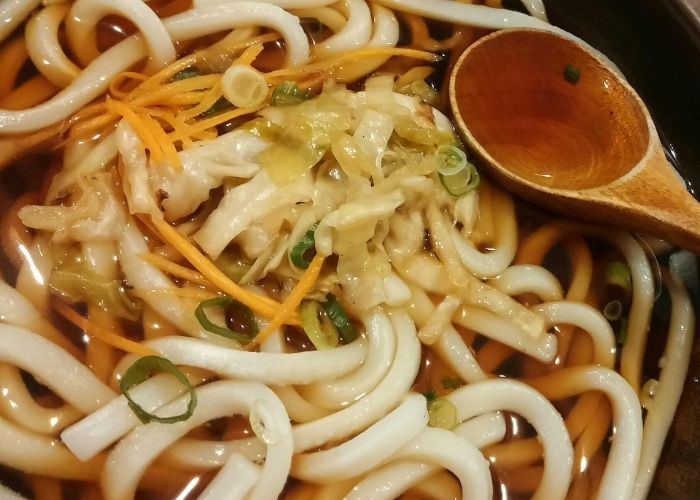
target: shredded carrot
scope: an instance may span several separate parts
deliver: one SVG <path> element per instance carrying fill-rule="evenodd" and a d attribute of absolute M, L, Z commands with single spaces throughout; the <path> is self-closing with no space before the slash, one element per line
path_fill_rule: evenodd
<path fill-rule="evenodd" d="M 234 62 L 233 65 L 241 65 L 250 66 L 255 60 L 259 54 L 263 51 L 264 47 L 263 43 L 257 43 L 247 48 Z"/>
<path fill-rule="evenodd" d="M 156 88 L 160 87 L 165 81 L 169 80 L 180 71 L 195 65 L 202 60 L 208 58 L 218 44 L 209 49 L 197 52 L 176 61 L 152 76 L 132 92 L 132 98 L 150 93 Z M 250 39 L 236 43 L 230 46 L 220 46 L 221 53 L 227 53 L 234 54 L 256 44 L 264 44 L 278 39 L 282 36 L 276 33 L 269 33 Z"/>
<path fill-rule="evenodd" d="M 161 100 L 170 96 L 186 92 L 195 91 L 208 90 L 221 79 L 221 74 L 209 74 L 207 75 L 195 76 L 181 80 L 168 83 L 149 93 L 134 98 L 130 95 L 129 102 L 135 106 L 146 106 L 157 105 Z"/>
<path fill-rule="evenodd" d="M 193 283 L 208 287 L 212 287 L 211 282 L 198 272 L 175 263 L 160 255 L 149 253 L 145 253 L 140 256 L 142 260 L 173 276 L 184 279 Z"/>
<path fill-rule="evenodd" d="M 253 311 L 267 318 L 274 318 L 282 305 L 269 298 L 255 294 L 239 286 L 231 280 L 220 270 L 191 243 L 183 237 L 171 226 L 165 220 L 151 216 L 150 221 L 162 240 L 172 246 L 209 280 L 213 285 L 217 287 L 224 293 L 244 304 Z M 300 325 L 298 314 L 287 317 L 288 324 Z"/>
<path fill-rule="evenodd" d="M 91 336 L 114 347 L 123 351 L 140 355 L 154 355 L 158 354 L 155 350 L 139 343 L 125 338 L 92 322 L 78 313 L 66 303 L 61 301 L 55 301 L 52 306 L 59 314 Z"/>
<path fill-rule="evenodd" d="M 142 118 L 151 131 L 155 139 L 161 147 L 164 155 L 164 159 L 168 161 L 174 168 L 182 169 L 182 165 L 178 154 L 173 142 L 169 140 L 167 133 L 163 129 L 159 122 L 147 114 L 143 113 Z"/>
<path fill-rule="evenodd" d="M 128 90 L 122 90 L 120 87 L 126 82 L 133 81 L 144 82 L 148 77 L 140 73 L 129 71 L 125 71 L 116 76 L 110 83 L 109 92 L 114 97 L 121 99 L 125 99 L 128 95 L 130 91 Z"/>
<path fill-rule="evenodd" d="M 121 116 L 132 126 L 139 137 L 151 154 L 151 159 L 158 161 L 163 161 L 164 157 L 163 151 L 148 124 L 146 124 L 142 118 L 138 116 L 130 106 L 121 101 L 110 99 L 106 103 L 109 111 L 114 114 Z"/>
<path fill-rule="evenodd" d="M 227 112 L 221 113 L 211 118 L 196 122 L 187 129 L 187 135 L 193 136 L 197 133 L 202 132 L 215 127 L 225 122 L 245 115 L 254 113 L 265 107 L 265 105 L 252 108 L 240 108 Z M 170 135 L 170 139 L 174 142 L 185 138 L 179 133 L 174 133 Z"/>
<path fill-rule="evenodd" d="M 289 323 L 289 317 L 294 313 L 301 302 L 307 294 L 312 289 L 319 277 L 325 258 L 317 254 L 313 259 L 302 277 L 290 294 L 288 298 L 283 302 L 278 312 L 263 331 L 258 334 L 250 344 L 246 345 L 247 350 L 263 342 L 278 329 L 281 325 Z"/>
<path fill-rule="evenodd" d="M 182 121 L 194 118 L 209 110 L 223 94 L 220 81 L 212 85 L 211 89 L 204 94 L 196 105 L 188 109 L 178 113 L 177 117 Z"/>

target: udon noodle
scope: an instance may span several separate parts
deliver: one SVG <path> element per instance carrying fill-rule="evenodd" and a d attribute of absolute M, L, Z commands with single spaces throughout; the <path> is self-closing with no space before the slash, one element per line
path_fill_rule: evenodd
<path fill-rule="evenodd" d="M 462 50 L 488 31 L 515 26 L 551 30 L 542 1 L 525 0 L 523 12 L 502 9 L 499 0 L 268 0 L 74 1 L 0 0 L 0 165 L 3 169 L 2 276 L 0 283 L 0 495 L 4 498 L 206 499 L 559 498 L 643 499 L 647 496 L 688 368 L 695 319 L 682 283 L 660 264 L 671 249 L 659 243 L 655 255 L 639 236 L 534 215 L 476 170 L 448 119 L 444 78 Z M 647 343 L 652 314 L 666 319 L 666 346 L 660 354 Z M 645 357 L 658 360 L 659 372 L 643 371 Z M 661 312 L 658 299 L 661 289 L 672 305 Z"/>

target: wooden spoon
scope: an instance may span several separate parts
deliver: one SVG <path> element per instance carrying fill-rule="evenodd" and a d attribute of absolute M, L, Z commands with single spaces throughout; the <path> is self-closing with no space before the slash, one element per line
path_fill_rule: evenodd
<path fill-rule="evenodd" d="M 593 53 L 574 41 L 549 32 L 527 29 L 500 30 L 481 39 L 468 48 L 457 61 L 449 82 L 451 105 L 460 134 L 493 175 L 510 190 L 533 202 L 566 215 L 661 238 L 700 254 L 700 205 L 688 192 L 683 181 L 666 159 L 652 119 L 643 102 L 626 81 Z"/>

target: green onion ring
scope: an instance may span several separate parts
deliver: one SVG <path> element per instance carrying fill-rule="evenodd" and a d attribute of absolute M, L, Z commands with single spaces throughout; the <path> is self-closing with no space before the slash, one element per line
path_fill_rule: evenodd
<path fill-rule="evenodd" d="M 195 387 L 191 384 L 186 376 L 177 366 L 167 359 L 153 355 L 140 358 L 126 370 L 119 382 L 120 389 L 127 400 L 130 407 L 142 423 L 156 422 L 169 424 L 187 420 L 192 416 L 197 404 L 197 395 Z M 130 389 L 150 378 L 155 372 L 164 372 L 173 376 L 187 388 L 190 396 L 186 411 L 178 415 L 167 417 L 160 417 L 145 410 L 132 399 L 129 394 Z"/>
<path fill-rule="evenodd" d="M 240 302 L 226 296 L 222 296 L 206 300 L 200 303 L 195 310 L 195 316 L 202 327 L 209 332 L 237 341 L 242 344 L 247 344 L 256 336 L 259 330 L 251 310 Z M 233 307 L 240 311 L 243 315 L 249 329 L 252 335 L 242 333 L 234 331 L 228 328 L 217 325 L 210 321 L 205 312 L 205 309 L 211 307 L 220 307 L 224 309 Z"/>

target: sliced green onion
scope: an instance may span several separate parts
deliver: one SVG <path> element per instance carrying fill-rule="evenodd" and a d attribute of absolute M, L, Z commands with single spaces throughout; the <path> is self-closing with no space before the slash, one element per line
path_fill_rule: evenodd
<path fill-rule="evenodd" d="M 315 245 L 315 231 L 317 227 L 317 224 L 313 224 L 306 232 L 302 239 L 296 243 L 289 253 L 289 256 L 293 264 L 300 269 L 307 269 L 309 266 L 313 255 L 306 255 Z"/>
<path fill-rule="evenodd" d="M 428 403 L 429 423 L 430 427 L 436 427 L 451 430 L 458 424 L 456 407 L 453 403 L 445 399 L 437 398 Z"/>
<path fill-rule="evenodd" d="M 194 67 L 188 67 L 178 72 L 172 77 L 171 81 L 178 81 L 187 79 L 202 75 L 202 73 L 198 68 Z"/>
<path fill-rule="evenodd" d="M 338 345 L 339 339 L 338 332 L 333 324 L 326 315 L 321 316 L 321 305 L 315 301 L 303 301 L 299 309 L 299 313 L 303 328 L 311 342 L 313 343 L 317 350 L 322 350 L 334 348 Z"/>
<path fill-rule="evenodd" d="M 224 97 L 221 97 L 208 109 L 199 115 L 203 118 L 209 118 L 219 114 L 224 111 L 228 109 L 232 108 L 232 104 Z"/>
<path fill-rule="evenodd" d="M 301 90 L 293 81 L 287 81 L 275 87 L 272 93 L 271 100 L 271 106 L 287 106 L 298 105 L 314 96 L 312 93 L 305 90 Z"/>
<path fill-rule="evenodd" d="M 626 263 L 618 261 L 612 261 L 607 264 L 605 275 L 605 285 L 617 287 L 626 292 L 630 292 L 632 284 L 630 268 Z"/>
<path fill-rule="evenodd" d="M 434 389 L 430 389 L 424 392 L 423 393 L 424 398 L 425 397 L 428 403 L 430 403 L 433 401 L 437 399 L 437 394 L 435 390 Z"/>
<path fill-rule="evenodd" d="M 357 331 L 339 302 L 335 296 L 329 293 L 326 297 L 326 302 L 322 305 L 326 313 L 339 333 L 343 343 L 347 344 L 353 342 L 357 337 Z"/>
<path fill-rule="evenodd" d="M 438 169 L 438 176 L 444 188 L 453 196 L 459 197 L 464 195 L 478 187 L 480 183 L 480 176 L 474 165 L 467 160 L 466 153 L 454 145 L 443 145 L 438 148 L 437 152 L 440 158 L 440 166 Z"/>
<path fill-rule="evenodd" d="M 229 297 L 216 297 L 202 302 L 196 307 L 195 316 L 202 327 L 209 332 L 237 341 L 242 344 L 248 344 L 258 333 L 258 327 L 252 312 L 248 307 L 237 301 Z M 205 312 L 205 308 L 218 307 L 236 312 L 245 324 L 247 333 L 237 332 L 226 327 L 217 325 L 210 321 Z"/>
<path fill-rule="evenodd" d="M 581 73 L 579 69 L 575 66 L 571 64 L 567 64 L 564 70 L 563 75 L 566 81 L 570 83 L 575 85 L 579 81 L 581 77 Z"/>
<path fill-rule="evenodd" d="M 615 321 L 619 320 L 622 314 L 623 310 L 623 306 L 621 300 L 612 300 L 606 304 L 603 310 L 603 316 L 610 321 Z"/>
<path fill-rule="evenodd" d="M 441 381 L 442 385 L 444 389 L 457 389 L 465 385 L 464 381 L 458 378 L 444 377 Z"/>
<path fill-rule="evenodd" d="M 119 382 L 120 389 L 127 400 L 130 407 L 142 423 L 146 424 L 153 421 L 163 423 L 174 423 L 186 420 L 192 416 L 197 404 L 197 394 L 195 388 L 189 381 L 185 374 L 175 365 L 167 359 L 157 356 L 146 356 L 139 359 L 125 371 Z M 143 382 L 155 374 L 163 372 L 173 376 L 187 388 L 190 396 L 186 411 L 178 415 L 167 417 L 160 417 L 145 410 L 133 400 L 129 394 L 129 390 Z"/>

